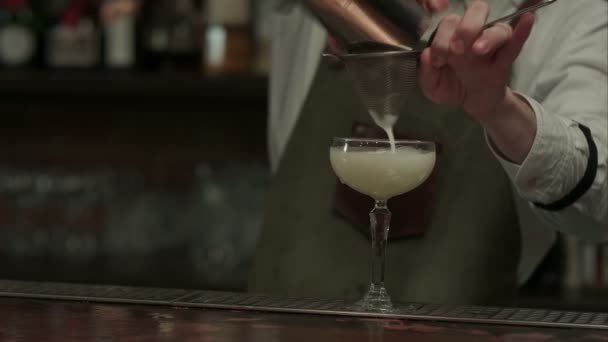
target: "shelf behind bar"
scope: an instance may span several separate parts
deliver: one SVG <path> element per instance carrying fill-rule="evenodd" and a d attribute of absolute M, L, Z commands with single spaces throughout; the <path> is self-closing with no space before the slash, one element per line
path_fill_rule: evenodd
<path fill-rule="evenodd" d="M 67 70 L 56 71 L 32 70 L 20 70 L 14 71 L 0 70 L 0 98 L 3 103 L 28 100 L 35 101 L 63 101 L 67 98 L 73 101 L 84 100 L 98 100 L 122 98 L 144 98 L 151 101 L 179 99 L 183 100 L 192 99 L 199 101 L 231 101 L 250 104 L 254 103 L 265 105 L 266 101 L 268 84 L 267 77 L 261 74 L 205 75 L 195 72 L 154 72 L 132 71 L 89 71 Z"/>

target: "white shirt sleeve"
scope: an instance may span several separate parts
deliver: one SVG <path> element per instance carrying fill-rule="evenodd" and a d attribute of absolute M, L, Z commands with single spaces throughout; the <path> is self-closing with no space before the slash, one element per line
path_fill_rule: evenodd
<path fill-rule="evenodd" d="M 300 113 L 314 79 L 321 55 L 326 42 L 324 28 L 301 6 L 296 6 L 281 14 L 277 13 L 272 17 L 273 22 L 272 53 L 271 51 L 272 67 L 270 73 L 270 107 L 268 121 L 268 142 L 270 162 L 272 170 L 276 171 L 292 131 L 296 124 Z"/>
<path fill-rule="evenodd" d="M 608 240 L 608 183 L 607 179 L 608 143 L 608 2 L 601 0 L 588 0 L 584 3 L 572 2 L 569 8 L 563 6 L 562 16 L 553 19 L 554 37 L 541 37 L 548 41 L 554 41 L 544 46 L 549 50 L 538 63 L 537 71 L 527 70 L 534 79 L 518 94 L 527 100 L 537 117 L 537 133 L 530 153 L 521 165 L 512 164 L 495 153 L 513 182 L 518 193 L 529 202 L 548 204 L 561 199 L 574 189 L 585 173 L 589 155 L 588 144 L 577 123 L 590 127 L 598 152 L 598 170 L 591 189 L 571 207 L 560 211 L 549 211 L 538 208 L 530 203 L 535 212 L 557 229 L 588 239 L 599 241 Z"/>

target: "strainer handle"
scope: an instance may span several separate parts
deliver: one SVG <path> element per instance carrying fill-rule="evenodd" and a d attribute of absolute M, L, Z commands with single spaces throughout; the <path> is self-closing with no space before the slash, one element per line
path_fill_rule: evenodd
<path fill-rule="evenodd" d="M 490 22 L 484 25 L 483 30 L 485 30 L 499 23 L 509 21 L 517 18 L 526 13 L 531 12 L 554 3 L 558 0 L 541 0 L 543 1 L 538 1 L 532 5 L 521 9 L 513 13 Z M 437 27 L 431 35 L 426 45 L 428 47 L 431 45 L 434 39 L 437 32 Z"/>

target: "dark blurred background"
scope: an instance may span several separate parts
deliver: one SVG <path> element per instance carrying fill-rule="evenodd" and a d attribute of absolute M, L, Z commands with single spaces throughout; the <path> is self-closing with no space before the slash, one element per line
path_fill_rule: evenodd
<path fill-rule="evenodd" d="M 244 289 L 269 178 L 266 156 L 266 106 L 269 39 L 268 1 L 230 0 L 107 0 L 0 0 L 0 231 L 0 278 L 51 280 L 197 288 Z"/>
<path fill-rule="evenodd" d="M 245 288 L 270 177 L 266 154 L 267 83 L 268 79 L 272 0 L 0 0 L 0 278 L 229 290 L 241 291 Z M 608 248 L 585 244 L 562 236 L 537 273 L 522 290 L 521 305 L 608 310 Z"/>

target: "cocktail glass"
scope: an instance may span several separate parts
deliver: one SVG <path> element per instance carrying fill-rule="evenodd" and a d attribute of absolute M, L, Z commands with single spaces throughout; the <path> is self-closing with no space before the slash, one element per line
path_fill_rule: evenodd
<path fill-rule="evenodd" d="M 341 182 L 361 193 L 372 197 L 375 201 L 375 205 L 370 214 L 371 248 L 371 283 L 368 291 L 365 296 L 354 305 L 354 309 L 369 311 L 390 312 L 393 306 L 384 284 L 385 274 L 385 255 L 390 225 L 391 213 L 387 206 L 388 199 L 409 192 L 424 182 L 430 175 L 434 167 L 436 158 L 434 142 L 407 140 L 396 140 L 393 148 L 389 140 L 347 138 L 334 138 L 330 148 L 330 159 L 332 167 Z"/>

